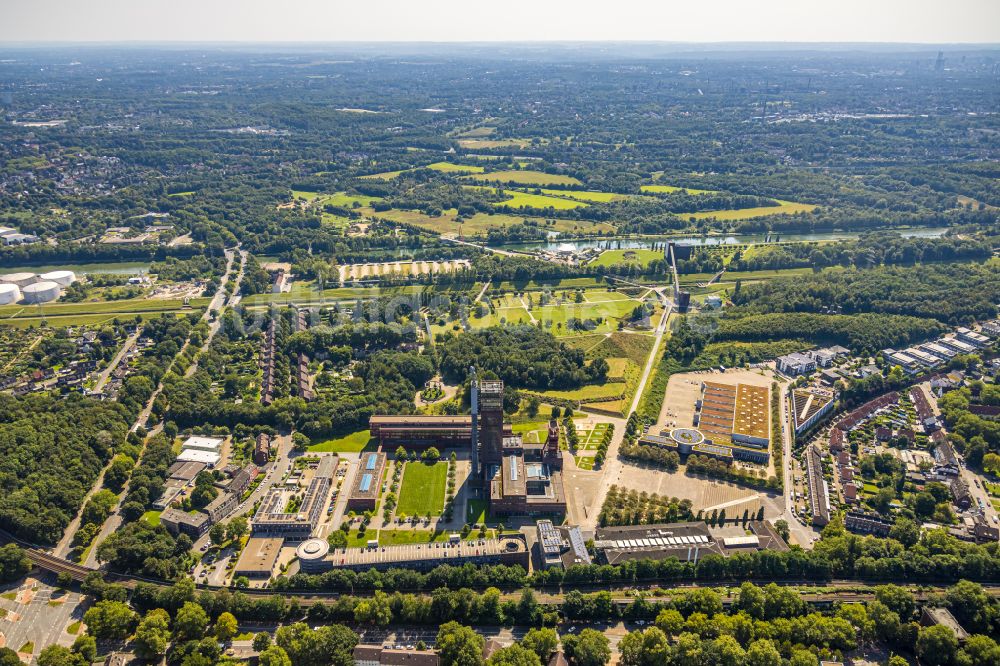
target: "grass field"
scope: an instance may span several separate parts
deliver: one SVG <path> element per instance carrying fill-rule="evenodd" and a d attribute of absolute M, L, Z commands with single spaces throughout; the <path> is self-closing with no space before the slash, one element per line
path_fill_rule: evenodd
<path fill-rule="evenodd" d="M 664 185 L 642 185 L 639 189 L 643 192 L 654 193 L 672 193 L 681 191 L 685 191 L 691 195 L 697 195 L 714 194 L 716 191 Z"/>
<path fill-rule="evenodd" d="M 360 179 L 375 180 L 391 180 L 400 176 L 405 170 L 397 170 L 393 171 L 383 172 L 359 176 Z"/>
<path fill-rule="evenodd" d="M 381 197 L 358 195 L 351 195 L 344 192 L 339 192 L 331 194 L 292 190 L 293 197 L 297 199 L 303 199 L 311 204 L 315 203 L 320 206 L 329 204 L 335 206 L 345 208 L 352 208 L 356 202 L 360 206 L 370 206 L 374 202 L 380 201 Z"/>
<path fill-rule="evenodd" d="M 401 513 L 412 516 L 440 515 L 443 510 L 447 477 L 448 463 L 441 461 L 433 464 L 426 464 L 422 462 L 410 462 L 405 465 L 396 514 Z"/>
<path fill-rule="evenodd" d="M 531 145 L 532 139 L 495 139 L 473 138 L 458 139 L 458 145 L 464 149 L 473 150 L 487 150 L 501 148 L 524 148 Z M 547 140 L 541 139 L 542 143 L 547 143 Z"/>
<path fill-rule="evenodd" d="M 625 382 L 617 382 L 609 381 L 602 384 L 597 384 L 585 385 L 577 389 L 567 390 L 550 390 L 538 392 L 538 395 L 548 398 L 571 400 L 579 401 L 584 400 L 606 399 L 609 400 L 621 397 L 627 388 Z"/>
<path fill-rule="evenodd" d="M 589 206 L 586 202 L 525 192 L 517 190 L 504 190 L 503 194 L 511 199 L 491 204 L 495 207 L 530 208 L 552 208 L 556 210 L 567 210 Z"/>
<path fill-rule="evenodd" d="M 647 249 L 627 249 L 623 250 L 604 250 L 599 257 L 590 263 L 591 266 L 609 266 L 627 264 L 634 264 L 645 266 L 658 259 L 663 259 L 663 253 L 658 251 Z"/>
<path fill-rule="evenodd" d="M 53 327 L 99 324 L 118 318 L 131 318 L 138 315 L 145 319 L 153 318 L 165 313 L 201 313 L 210 300 L 206 298 L 190 299 L 190 306 L 186 308 L 180 299 L 130 299 L 84 303 L 52 303 L 40 306 L 24 306 L 20 305 L 0 306 L 0 325 L 8 325 L 20 328 L 39 326 L 44 322 Z"/>
<path fill-rule="evenodd" d="M 155 527 L 160 525 L 160 517 L 162 512 L 157 510 L 151 510 L 145 512 L 140 519 Z"/>
<path fill-rule="evenodd" d="M 457 210 L 453 209 L 446 210 L 439 216 L 430 216 L 417 211 L 393 209 L 376 213 L 369 207 L 358 212 L 391 221 L 415 226 L 439 234 L 451 233 L 466 236 L 485 236 L 490 229 L 507 227 L 527 221 L 547 230 L 565 233 L 591 233 L 610 232 L 614 230 L 613 225 L 605 222 L 593 222 L 585 220 L 576 220 L 558 219 L 550 221 L 537 217 L 530 218 L 521 215 L 491 214 L 479 213 L 460 222 L 456 221 Z"/>
<path fill-rule="evenodd" d="M 551 196 L 564 197 L 581 201 L 597 203 L 605 203 L 628 198 L 628 195 L 614 193 L 594 191 L 561 190 L 549 189 L 541 189 L 542 194 Z"/>
<path fill-rule="evenodd" d="M 706 211 L 684 215 L 696 219 L 705 219 L 714 218 L 721 221 L 741 220 L 779 214 L 790 214 L 815 211 L 816 205 L 791 202 L 780 200 L 776 200 L 781 205 L 769 207 L 759 207 L 713 211 Z"/>
<path fill-rule="evenodd" d="M 525 185 L 582 185 L 582 182 L 574 177 L 529 170 L 501 170 L 464 177 L 468 179 L 484 182 L 492 182 L 513 183 Z"/>
<path fill-rule="evenodd" d="M 482 166 L 477 166 L 463 165 L 446 162 L 436 162 L 425 166 L 425 168 L 446 173 L 481 173 L 486 169 Z"/>
<path fill-rule="evenodd" d="M 653 335 L 617 332 L 607 337 L 602 336 L 598 342 L 585 350 L 588 358 L 602 358 L 623 357 L 628 359 L 640 367 L 644 367 L 654 341 Z"/>
<path fill-rule="evenodd" d="M 373 447 L 377 443 L 371 438 L 369 430 L 366 429 L 338 438 L 316 441 L 307 448 L 311 452 L 325 452 L 348 453 L 360 452 L 366 449 L 370 443 Z"/>
<path fill-rule="evenodd" d="M 0 318 L 52 316 L 83 314 L 133 313 L 144 312 L 173 311 L 184 309 L 183 299 L 153 299 L 139 298 L 113 301 L 74 303 L 51 303 L 40 306 L 32 306 L 14 305 L 0 306 Z M 205 298 L 196 298 L 189 301 L 190 307 L 202 307 L 208 304 L 211 299 Z"/>

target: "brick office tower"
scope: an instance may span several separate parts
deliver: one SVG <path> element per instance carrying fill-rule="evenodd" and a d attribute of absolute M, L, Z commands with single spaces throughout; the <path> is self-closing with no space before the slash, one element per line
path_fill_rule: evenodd
<path fill-rule="evenodd" d="M 503 407 L 503 382 L 499 380 L 478 380 L 478 419 L 479 461 L 484 471 L 489 470 L 492 465 L 498 465 L 502 462 L 504 430 Z"/>

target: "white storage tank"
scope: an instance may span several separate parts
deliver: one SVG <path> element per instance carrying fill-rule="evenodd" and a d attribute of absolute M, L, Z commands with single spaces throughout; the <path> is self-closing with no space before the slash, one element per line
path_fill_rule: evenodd
<path fill-rule="evenodd" d="M 54 282 L 64 287 L 69 285 L 76 281 L 76 276 L 72 271 L 64 270 L 57 270 L 50 272 L 41 274 L 38 276 L 41 280 Z"/>
<path fill-rule="evenodd" d="M 38 281 L 38 277 L 33 273 L 21 272 L 2 275 L 0 275 L 0 282 L 14 284 L 21 288 L 22 288 Z"/>
<path fill-rule="evenodd" d="M 21 292 L 19 288 L 16 284 L 6 283 L 0 283 L 0 305 L 12 304 L 21 300 Z"/>
<path fill-rule="evenodd" d="M 60 296 L 61 289 L 59 284 L 51 281 L 42 281 L 25 286 L 22 291 L 25 302 L 31 304 L 44 303 L 52 301 L 56 299 Z"/>

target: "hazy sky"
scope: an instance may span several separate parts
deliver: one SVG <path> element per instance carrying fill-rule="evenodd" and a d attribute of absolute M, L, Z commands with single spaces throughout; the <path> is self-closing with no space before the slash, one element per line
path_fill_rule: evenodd
<path fill-rule="evenodd" d="M 497 2 L 478 0 L 0 0 L 0 42 L 44 41 L 434 41 L 577 40 L 744 41 L 983 42 L 1000 42 L 1000 0 L 504 0 Z"/>

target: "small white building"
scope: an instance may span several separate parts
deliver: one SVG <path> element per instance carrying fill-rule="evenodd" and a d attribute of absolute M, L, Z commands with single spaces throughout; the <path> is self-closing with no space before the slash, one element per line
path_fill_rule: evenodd
<path fill-rule="evenodd" d="M 177 456 L 176 461 L 183 462 L 192 462 L 203 463 L 210 468 L 214 468 L 219 462 L 221 458 L 220 454 L 209 451 L 194 449 L 185 449 Z"/>
<path fill-rule="evenodd" d="M 192 436 L 183 442 L 182 446 L 182 450 L 199 450 L 217 453 L 220 451 L 223 439 L 197 436 Z"/>

